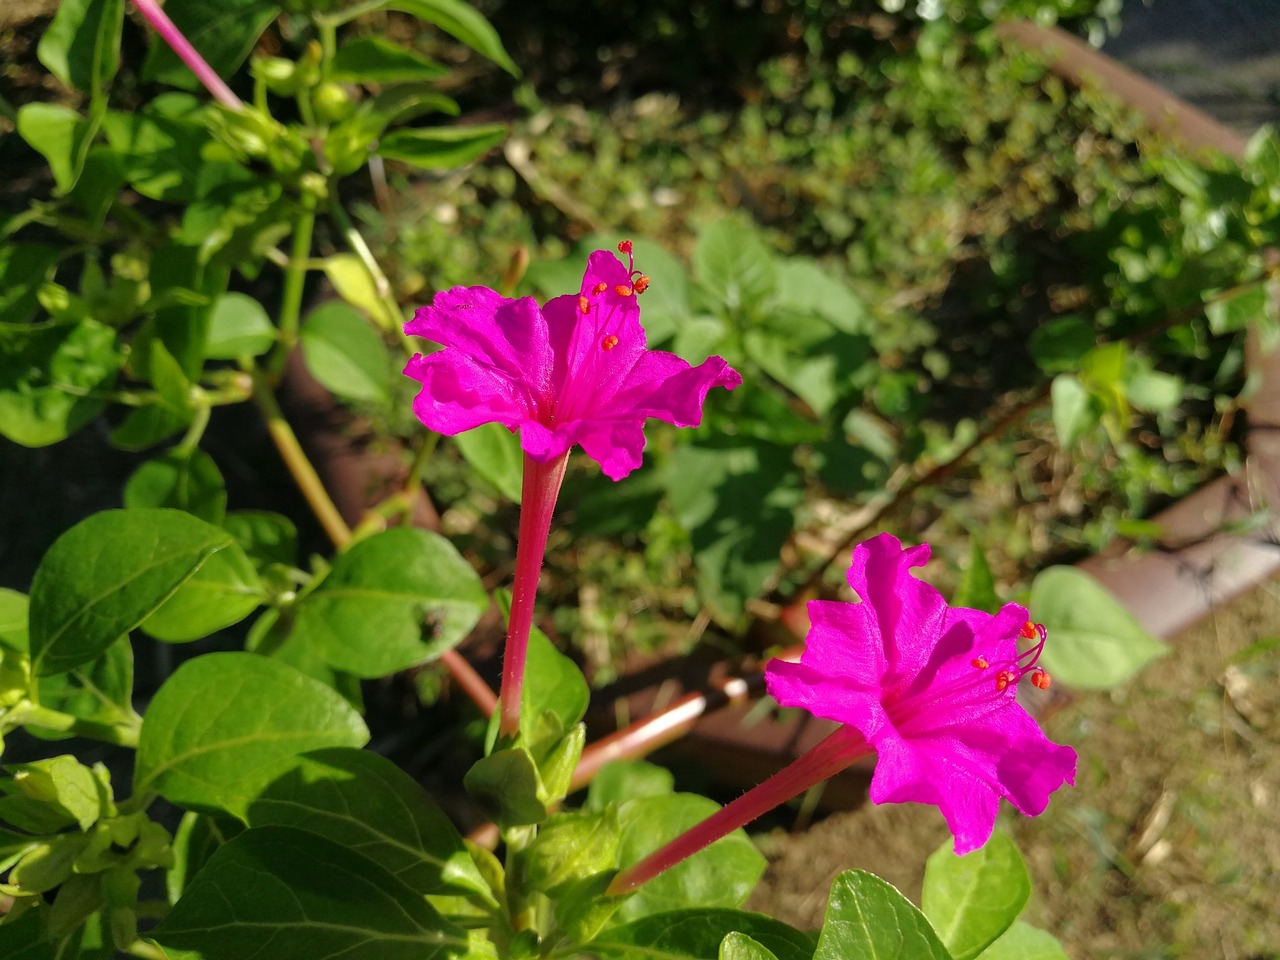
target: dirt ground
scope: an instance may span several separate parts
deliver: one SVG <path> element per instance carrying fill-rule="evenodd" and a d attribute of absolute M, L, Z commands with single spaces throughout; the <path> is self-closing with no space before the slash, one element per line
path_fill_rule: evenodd
<path fill-rule="evenodd" d="M 1073 960 L 1161 960 L 1168 958 L 1255 960 L 1280 957 L 1280 582 L 1266 583 L 1173 642 L 1171 653 L 1122 689 L 1108 695 L 1083 695 L 1046 724 L 1052 739 L 1074 745 L 1080 756 L 1078 786 L 1057 793 L 1045 815 L 1032 821 L 1007 810 L 1002 818 L 1027 858 L 1036 892 L 1025 918 L 1059 936 Z M 914 805 L 867 807 L 828 818 L 797 835 L 780 830 L 757 838 L 771 865 L 748 906 L 806 928 L 819 926 L 831 879 L 842 870 L 857 866 L 878 872 L 918 904 L 925 857 L 946 837 L 945 825 L 935 810 Z"/>

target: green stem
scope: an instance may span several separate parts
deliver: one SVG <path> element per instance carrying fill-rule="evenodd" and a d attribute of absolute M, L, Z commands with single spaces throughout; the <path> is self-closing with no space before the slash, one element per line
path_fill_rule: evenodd
<path fill-rule="evenodd" d="M 305 281 L 312 244 L 315 220 L 314 198 L 304 197 L 304 209 L 295 227 L 289 260 L 285 272 L 279 319 L 280 340 L 275 352 L 272 365 L 273 372 L 278 374 L 282 368 L 286 357 L 297 343 Z"/>
<path fill-rule="evenodd" d="M 349 7 L 335 14 L 314 14 L 315 23 L 322 24 L 330 24 L 334 27 L 340 26 L 368 13 L 375 12 L 384 8 L 388 0 L 366 0 L 366 2 Z"/>
<path fill-rule="evenodd" d="M 176 447 L 176 452 L 183 457 L 189 457 L 196 449 L 209 423 L 212 406 L 210 399 L 201 389 L 198 393 L 192 421 L 182 440 Z"/>
<path fill-rule="evenodd" d="M 34 726 L 49 730 L 81 736 L 110 744 L 136 748 L 142 720 L 135 715 L 128 719 L 123 713 L 120 723 L 104 723 L 87 720 L 27 701 L 15 706 L 4 718 L 3 725 L 7 728 L 19 726 Z"/>
<path fill-rule="evenodd" d="M 255 368 L 250 371 L 254 382 L 253 398 L 263 416 L 269 433 L 296 484 L 331 541 L 341 549 L 351 538 L 351 530 L 336 507 L 279 406 L 269 385 L 260 370 Z"/>

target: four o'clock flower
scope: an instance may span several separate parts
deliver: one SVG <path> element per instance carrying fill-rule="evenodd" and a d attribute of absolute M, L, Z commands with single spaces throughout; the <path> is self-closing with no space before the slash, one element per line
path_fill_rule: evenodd
<path fill-rule="evenodd" d="M 637 297 L 649 286 L 649 279 L 635 270 L 630 240 L 618 245 L 628 259 L 626 266 L 608 250 L 590 253 L 579 292 L 555 298 L 540 308 L 532 298 L 509 299 L 486 287 L 457 287 L 440 293 L 405 326 L 406 332 L 444 345 L 440 352 L 412 357 L 404 372 L 423 384 L 413 408 L 425 425 L 442 434 L 453 435 L 486 423 L 498 423 L 519 434 L 525 457 L 516 569 L 501 688 L 500 733 L 511 738 L 518 731 L 521 688 L 535 593 L 552 515 L 570 448 L 578 444 L 615 481 L 641 465 L 645 420 L 654 417 L 682 427 L 699 425 L 706 394 L 714 387 L 736 388 L 742 377 L 719 356 L 694 367 L 674 354 L 647 349 Z"/>
<path fill-rule="evenodd" d="M 875 803 L 911 801 L 938 805 L 954 836 L 956 853 L 963 854 L 982 846 L 991 835 L 1001 797 L 1029 816 L 1043 812 L 1054 789 L 1074 782 L 1076 755 L 1071 748 L 1051 743 L 1017 700 L 1017 682 L 1024 676 L 1043 689 L 1051 680 L 1036 664 L 1046 640 L 1044 628 L 1029 622 L 1025 608 L 1010 603 L 996 614 L 948 606 L 936 590 L 909 573 L 929 560 L 929 545 L 906 549 L 892 535 L 882 534 L 855 547 L 848 581 L 861 602 L 811 601 L 808 608 L 812 624 L 800 663 L 773 660 L 765 672 L 769 693 L 783 706 L 798 707 L 845 725 L 779 773 L 613 880 L 610 893 L 632 889 L 722 836 L 874 752 L 877 758 L 869 795 Z"/>

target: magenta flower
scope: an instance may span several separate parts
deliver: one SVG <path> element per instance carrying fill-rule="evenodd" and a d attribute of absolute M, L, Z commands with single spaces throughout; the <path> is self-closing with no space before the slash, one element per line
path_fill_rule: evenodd
<path fill-rule="evenodd" d="M 910 568 L 925 565 L 931 552 L 927 544 L 907 550 L 892 535 L 882 534 L 855 547 L 847 580 L 862 602 L 811 601 L 808 606 L 812 624 L 800 663 L 773 661 L 765 672 L 768 691 L 781 705 L 800 707 L 858 730 L 878 755 L 869 795 L 875 803 L 911 801 L 938 805 L 954 836 L 957 854 L 981 847 L 991 835 L 1001 796 L 1029 816 L 1044 811 L 1052 791 L 1074 781 L 1076 754 L 1071 748 L 1051 743 L 1017 700 L 1017 680 L 1029 673 L 1033 684 L 1047 688 L 1049 676 L 1034 665 L 1045 642 L 1044 628 L 1028 623 L 1025 608 L 1010 603 L 996 614 L 948 606 L 936 589 L 910 575 Z M 1018 650 L 1018 637 L 1038 641 L 1024 653 Z"/>
<path fill-rule="evenodd" d="M 892 535 L 882 534 L 855 547 L 848 580 L 861 602 L 812 601 L 807 605 L 812 623 L 800 663 L 773 660 L 766 669 L 767 690 L 777 701 L 845 724 L 782 770 L 614 878 L 607 893 L 623 895 L 757 817 L 845 769 L 874 751 L 877 758 L 869 795 L 875 803 L 912 801 L 938 805 L 955 837 L 955 851 L 961 855 L 982 846 L 992 834 L 1001 796 L 1030 816 L 1043 812 L 1054 789 L 1074 782 L 1076 755 L 1071 748 L 1051 743 L 1017 701 L 1016 687 L 1023 675 L 1039 688 L 1049 687 L 1049 675 L 1035 665 L 1046 640 L 1044 627 L 1028 622 L 1025 608 L 1009 603 L 997 614 L 948 606 L 937 591 L 908 572 L 929 560 L 928 544 L 906 550 Z M 1019 638 L 1032 645 L 1019 653 Z"/>
<path fill-rule="evenodd" d="M 413 406 L 420 421 L 441 434 L 452 435 L 494 421 L 520 433 L 522 448 L 529 457 L 543 464 L 555 460 L 577 443 L 616 481 L 640 466 L 646 418 L 656 418 L 680 426 L 698 426 L 707 392 L 716 385 L 734 389 L 742 377 L 719 356 L 694 367 L 672 353 L 647 350 L 637 297 L 649 284 L 634 268 L 629 240 L 619 246 L 629 257 L 626 267 L 608 250 L 591 253 L 579 293 L 557 297 L 540 309 L 532 298 L 509 299 L 486 287 L 457 287 L 437 294 L 432 304 L 419 310 L 405 332 L 439 342 L 445 350 L 411 359 L 404 372 L 423 384 Z"/>

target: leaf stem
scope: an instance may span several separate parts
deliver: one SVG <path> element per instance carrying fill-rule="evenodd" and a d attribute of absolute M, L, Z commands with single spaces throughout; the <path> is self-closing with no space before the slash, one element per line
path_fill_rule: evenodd
<path fill-rule="evenodd" d="M 76 735 L 115 745 L 136 748 L 141 727 L 141 718 L 135 714 L 131 716 L 121 712 L 121 720 L 116 723 L 104 723 L 88 720 L 28 701 L 23 701 L 3 716 L 3 726 L 10 729 L 21 725 L 38 727 L 49 730 Z"/>
<path fill-rule="evenodd" d="M 290 254 L 284 273 L 284 280 L 279 319 L 280 338 L 272 364 L 273 373 L 277 374 L 282 370 L 285 358 L 297 343 L 301 310 L 306 274 L 310 264 L 310 255 L 316 218 L 314 197 L 304 193 L 302 214 L 295 227 Z"/>
<path fill-rule="evenodd" d="M 332 500 L 280 408 L 271 388 L 261 370 L 255 367 L 249 370 L 254 382 L 253 398 L 263 416 L 270 435 L 295 482 L 331 541 L 341 549 L 351 538 L 351 530 Z"/>

